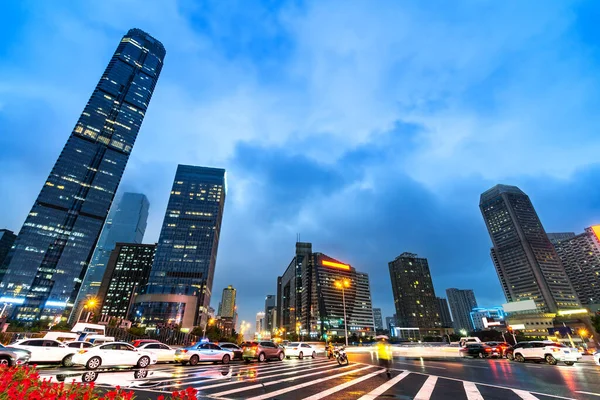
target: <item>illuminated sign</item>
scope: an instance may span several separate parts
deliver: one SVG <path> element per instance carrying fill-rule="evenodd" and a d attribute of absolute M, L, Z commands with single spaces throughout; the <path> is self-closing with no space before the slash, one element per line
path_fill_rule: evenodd
<path fill-rule="evenodd" d="M 575 309 L 573 310 L 559 310 L 557 313 L 559 316 L 577 314 L 587 314 L 589 310 L 585 309 Z"/>
<path fill-rule="evenodd" d="M 597 239 L 600 241 L 600 225 L 596 225 L 591 227 Z"/>
<path fill-rule="evenodd" d="M 45 303 L 45 307 L 66 307 L 67 303 L 66 302 L 54 301 L 48 301 Z"/>
<path fill-rule="evenodd" d="M 321 264 L 324 266 L 332 267 L 340 269 L 349 270 L 350 270 L 350 266 L 345 264 L 334 262 L 329 261 L 325 260 L 322 260 Z"/>
<path fill-rule="evenodd" d="M 23 304 L 25 299 L 23 298 L 2 297 L 1 297 L 0 298 L 0 303 L 19 304 Z"/>
<path fill-rule="evenodd" d="M 523 324 L 513 324 L 515 325 L 510 325 L 510 329 L 511 328 L 514 330 L 521 330 L 525 329 L 525 325 Z"/>

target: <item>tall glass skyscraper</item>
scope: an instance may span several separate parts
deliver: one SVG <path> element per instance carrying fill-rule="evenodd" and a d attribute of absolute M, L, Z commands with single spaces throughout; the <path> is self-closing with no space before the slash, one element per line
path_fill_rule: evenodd
<path fill-rule="evenodd" d="M 554 246 L 550 241 L 528 196 L 516 186 L 497 185 L 482 194 L 480 200 L 480 208 L 493 244 L 491 255 L 507 300 L 511 301 L 534 300 L 539 311 L 554 313 L 561 309 L 581 308 L 578 299 Z"/>
<path fill-rule="evenodd" d="M 146 228 L 149 209 L 149 201 L 144 194 L 127 192 L 123 194 L 117 206 L 113 206 L 108 216 L 101 234 L 84 277 L 81 285 L 77 284 L 73 294 L 75 300 L 71 318 L 78 316 L 83 303 L 87 297 L 92 297 L 97 295 L 106 269 L 109 258 L 117 242 L 141 244 Z"/>
<path fill-rule="evenodd" d="M 179 165 L 175 177 L 160 235 L 156 254 L 147 287 L 136 299 L 135 312 L 140 322 L 152 326 L 172 326 L 176 325 L 187 328 L 204 324 L 210 301 L 226 192 L 226 176 L 224 169 Z"/>
<path fill-rule="evenodd" d="M 475 328 L 470 314 L 473 309 L 477 307 L 477 302 L 473 290 L 467 289 L 466 290 L 454 288 L 450 288 L 446 290 L 448 304 L 449 304 L 453 319 L 453 324 L 455 332 L 459 332 L 463 330 L 469 333 Z"/>
<path fill-rule="evenodd" d="M 20 319 L 31 320 L 60 315 L 67 306 L 77 282 L 89 261 L 117 189 L 161 71 L 166 52 L 162 44 L 148 34 L 138 29 L 131 29 L 122 39 L 71 134 L 32 208 L 16 240 L 0 289 L 4 299 L 19 306 L 13 316 Z"/>

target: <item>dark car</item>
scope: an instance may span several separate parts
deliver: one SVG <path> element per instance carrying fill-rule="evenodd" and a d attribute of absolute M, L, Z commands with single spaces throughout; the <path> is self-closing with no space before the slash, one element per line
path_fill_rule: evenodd
<path fill-rule="evenodd" d="M 482 343 L 467 343 L 465 346 L 460 348 L 459 351 L 461 357 L 468 357 L 466 356 L 477 358 L 483 358 L 490 357 L 492 353 L 492 347 Z"/>
<path fill-rule="evenodd" d="M 144 344 L 151 343 L 161 343 L 157 340 L 149 339 L 138 339 L 134 340 L 130 343 L 135 347 L 139 347 Z"/>
<path fill-rule="evenodd" d="M 508 343 L 504 342 L 495 342 L 491 341 L 493 342 L 486 342 L 484 343 L 492 348 L 491 356 L 493 357 L 497 357 L 501 358 L 505 357 L 507 349 L 511 348 L 511 347 Z"/>
<path fill-rule="evenodd" d="M 233 360 L 242 360 L 242 356 L 243 352 L 242 348 L 235 344 L 233 343 L 223 342 L 217 344 L 223 349 L 229 350 L 233 352 L 234 354 Z"/>

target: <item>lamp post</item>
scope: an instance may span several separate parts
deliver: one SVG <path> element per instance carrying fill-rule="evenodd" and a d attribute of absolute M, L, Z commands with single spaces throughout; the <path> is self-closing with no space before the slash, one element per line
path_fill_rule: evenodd
<path fill-rule="evenodd" d="M 344 317 L 345 340 L 346 346 L 348 346 L 348 342 L 347 321 L 346 315 L 345 296 L 345 288 L 346 288 L 350 287 L 350 283 L 348 279 L 344 279 L 341 281 L 335 281 L 334 283 L 335 287 L 342 290 L 343 311 Z"/>
<path fill-rule="evenodd" d="M 208 325 L 212 325 L 214 323 L 214 319 L 213 318 L 209 318 L 205 324 L 204 327 L 203 334 L 203 338 L 206 338 L 206 333 L 207 327 Z"/>
<path fill-rule="evenodd" d="M 84 310 L 88 308 L 92 308 L 96 305 L 96 301 L 94 298 L 90 298 L 84 305 L 81 309 L 77 321 L 78 323 L 80 320 Z M 86 321 L 84 322 L 87 322 L 89 318 L 89 312 L 87 316 L 86 317 Z"/>

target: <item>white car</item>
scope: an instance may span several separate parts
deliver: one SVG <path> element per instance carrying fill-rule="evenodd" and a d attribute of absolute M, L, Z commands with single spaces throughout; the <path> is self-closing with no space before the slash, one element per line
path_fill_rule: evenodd
<path fill-rule="evenodd" d="M 62 343 L 56 340 L 42 339 L 22 339 L 10 345 L 10 347 L 27 350 L 31 352 L 30 361 L 31 364 L 40 364 L 61 363 L 64 367 L 69 367 L 73 365 L 72 358 L 78 349 L 69 347 Z"/>
<path fill-rule="evenodd" d="M 596 365 L 600 366 L 600 351 L 596 351 L 593 356 L 594 358 L 594 362 L 595 360 Z"/>
<path fill-rule="evenodd" d="M 580 352 L 575 348 L 570 348 L 562 344 L 549 341 L 531 341 L 527 342 L 518 342 L 513 348 L 513 359 L 518 362 L 523 362 L 526 360 L 545 360 L 548 364 L 555 365 L 560 361 L 567 365 L 572 365 L 582 357 Z"/>
<path fill-rule="evenodd" d="M 200 362 L 209 361 L 216 362 L 220 361 L 224 364 L 228 364 L 234 357 L 234 352 L 226 349 L 222 349 L 217 345 L 213 343 L 197 343 L 195 345 L 176 350 L 175 357 L 175 361 L 185 365 L 185 364 L 196 365 Z"/>
<path fill-rule="evenodd" d="M 303 359 L 305 357 L 309 357 L 316 358 L 316 349 L 312 346 L 306 343 L 300 342 L 292 342 L 285 345 L 285 354 L 286 358 L 295 357 L 299 359 Z"/>
<path fill-rule="evenodd" d="M 137 347 L 138 349 L 150 352 L 156 354 L 158 362 L 175 362 L 175 354 L 176 350 L 165 344 L 161 343 L 147 343 Z"/>
<path fill-rule="evenodd" d="M 76 365 L 82 365 L 89 370 L 94 370 L 100 367 L 127 366 L 136 366 L 140 368 L 144 368 L 157 363 L 157 355 L 148 351 L 139 350 L 127 343 L 114 342 L 100 345 L 85 349 L 79 350 L 72 358 L 72 362 Z"/>

